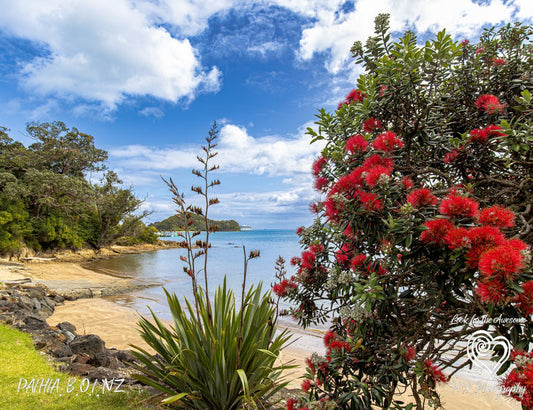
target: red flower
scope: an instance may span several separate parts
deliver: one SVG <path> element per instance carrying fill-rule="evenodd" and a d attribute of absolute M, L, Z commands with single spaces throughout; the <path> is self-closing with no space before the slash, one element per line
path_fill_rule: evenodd
<path fill-rule="evenodd" d="M 484 144 L 489 140 L 487 139 L 494 137 L 505 136 L 505 134 L 501 132 L 503 129 L 500 127 L 492 124 L 486 127 L 478 129 L 474 129 L 470 131 L 470 141 L 474 142 L 478 142 Z"/>
<path fill-rule="evenodd" d="M 412 346 L 402 346 L 400 351 L 402 356 L 409 362 L 410 361 L 414 359 L 416 355 L 416 349 Z"/>
<path fill-rule="evenodd" d="M 478 282 L 478 285 L 476 289 L 476 292 L 481 300 L 483 303 L 501 304 L 505 299 L 506 294 L 505 290 L 506 288 L 504 284 L 497 280 L 490 280 L 485 282 Z"/>
<path fill-rule="evenodd" d="M 305 227 L 301 226 L 296 229 L 296 234 L 299 236 L 301 236 L 303 233 L 305 229 Z"/>
<path fill-rule="evenodd" d="M 364 132 L 369 133 L 373 132 L 372 131 L 381 129 L 382 127 L 381 121 L 378 119 L 373 118 L 375 117 L 370 117 L 370 118 L 363 122 L 363 128 Z"/>
<path fill-rule="evenodd" d="M 454 161 L 459 157 L 460 153 L 460 151 L 455 149 L 450 152 L 446 154 L 445 155 L 443 161 L 445 163 L 450 163 Z"/>
<path fill-rule="evenodd" d="M 405 177 L 401 182 L 404 188 L 408 191 L 413 188 L 414 184 L 412 180 L 408 177 Z"/>
<path fill-rule="evenodd" d="M 347 243 L 342 246 L 342 248 L 336 251 L 335 254 L 337 262 L 342 266 L 348 266 L 351 259 L 353 255 L 353 246 Z"/>
<path fill-rule="evenodd" d="M 370 157 L 366 159 L 361 167 L 364 171 L 367 171 L 372 168 L 379 165 L 384 166 L 389 168 L 393 168 L 394 162 L 392 158 L 384 158 L 380 155 L 379 154 L 375 154 Z"/>
<path fill-rule="evenodd" d="M 470 132 L 470 141 L 474 142 L 478 142 L 483 144 L 487 142 L 488 141 L 488 137 L 487 133 L 485 129 L 472 129 Z"/>
<path fill-rule="evenodd" d="M 411 204 L 414 207 L 418 209 L 427 206 L 435 205 L 439 200 L 433 195 L 429 189 L 425 188 L 421 188 L 411 192 L 411 193 L 407 195 L 407 202 Z"/>
<path fill-rule="evenodd" d="M 352 89 L 348 95 L 346 96 L 345 101 L 350 102 L 358 103 L 363 101 L 365 97 L 365 94 L 360 91 L 356 89 Z"/>
<path fill-rule="evenodd" d="M 359 191 L 358 196 L 360 201 L 361 201 L 363 208 L 364 208 L 368 211 L 378 211 L 382 210 L 383 206 L 381 200 L 377 199 L 377 197 L 374 193 L 370 193 L 362 191 Z"/>
<path fill-rule="evenodd" d="M 318 175 L 327 163 L 327 159 L 322 156 L 319 156 L 313 163 L 312 170 L 312 172 L 315 177 L 318 176 Z"/>
<path fill-rule="evenodd" d="M 505 106 L 504 104 L 501 104 L 496 96 L 488 94 L 484 94 L 479 97 L 478 98 L 475 103 L 476 107 L 481 110 L 489 114 L 493 114 L 502 113 Z"/>
<path fill-rule="evenodd" d="M 316 178 L 314 188 L 318 191 L 323 191 L 327 190 L 327 187 L 329 183 L 329 181 L 328 179 L 323 177 L 318 177 L 320 178 Z"/>
<path fill-rule="evenodd" d="M 444 215 L 452 218 L 457 217 L 465 217 L 472 218 L 476 216 L 479 208 L 479 204 L 475 201 L 469 198 L 460 196 L 455 194 L 449 194 L 446 198 L 442 200 L 439 209 L 439 211 Z"/>
<path fill-rule="evenodd" d="M 308 393 L 312 386 L 312 382 L 310 380 L 306 379 L 302 382 L 301 386 L 302 390 Z"/>
<path fill-rule="evenodd" d="M 453 250 L 459 248 L 463 247 L 467 247 L 470 243 L 468 234 L 468 230 L 465 228 L 453 228 L 449 230 L 444 239 L 449 248 Z"/>
<path fill-rule="evenodd" d="M 278 297 L 282 297 L 286 296 L 289 291 L 296 288 L 298 286 L 291 280 L 284 279 L 279 283 L 274 285 L 272 290 Z"/>
<path fill-rule="evenodd" d="M 324 338 L 324 343 L 326 347 L 329 347 L 332 341 L 335 340 L 335 334 L 330 330 L 328 330 L 325 335 Z"/>
<path fill-rule="evenodd" d="M 519 270 L 523 268 L 523 256 L 519 250 L 512 247 L 506 243 L 484 252 L 480 257 L 479 262 L 479 269 L 481 274 L 486 277 L 497 277 L 503 279 L 510 279 L 519 273 Z"/>
<path fill-rule="evenodd" d="M 366 172 L 365 177 L 365 181 L 367 185 L 371 188 L 378 184 L 379 181 L 382 176 L 383 175 L 390 176 L 391 171 L 392 173 L 392 168 L 390 168 L 380 165 L 379 165 L 372 168 L 368 171 Z"/>
<path fill-rule="evenodd" d="M 379 92 L 379 96 L 382 97 L 385 93 L 387 91 L 388 87 L 384 85 L 383 84 L 380 88 Z"/>
<path fill-rule="evenodd" d="M 446 382 L 448 381 L 448 377 L 443 374 L 441 370 L 436 367 L 432 362 L 431 360 L 425 360 L 424 367 L 424 369 L 427 375 L 431 378 L 434 383 L 437 382 Z"/>
<path fill-rule="evenodd" d="M 515 214 L 510 210 L 497 205 L 489 208 L 486 208 L 481 211 L 478 218 L 479 223 L 486 226 L 494 226 L 499 228 L 512 227 L 514 226 L 514 220 Z"/>
<path fill-rule="evenodd" d="M 426 221 L 424 225 L 428 228 L 427 230 L 422 232 L 420 238 L 422 242 L 440 245 L 445 243 L 444 237 L 445 238 L 447 234 L 454 226 L 451 221 L 447 219 L 439 218 L 440 219 Z"/>
<path fill-rule="evenodd" d="M 533 313 L 533 280 L 528 281 L 522 284 L 522 288 L 524 292 L 518 295 L 516 299 L 517 304 L 519 309 L 524 312 L 526 316 L 530 317 Z"/>
<path fill-rule="evenodd" d="M 296 405 L 297 407 L 299 404 L 298 400 L 294 398 L 289 398 L 291 399 L 287 400 L 286 405 L 287 410 L 295 410 L 297 409 Z"/>
<path fill-rule="evenodd" d="M 473 268 L 477 268 L 479 263 L 479 259 L 482 253 L 486 252 L 488 250 L 504 243 L 506 239 L 499 229 L 491 226 L 484 226 L 482 227 L 477 227 L 469 229 L 468 236 L 471 246 L 470 250 L 466 254 L 466 256 L 469 266 Z"/>
<path fill-rule="evenodd" d="M 361 91 L 354 89 L 345 97 L 345 100 L 340 103 L 339 104 L 337 109 L 338 109 L 343 105 L 350 105 L 353 101 L 353 103 L 357 103 L 362 102 L 365 97 L 365 93 L 364 95 Z"/>
<path fill-rule="evenodd" d="M 377 150 L 386 152 L 390 152 L 395 149 L 403 147 L 403 143 L 401 139 L 397 137 L 395 133 L 391 131 L 387 131 L 387 132 L 380 134 L 371 145 Z"/>
<path fill-rule="evenodd" d="M 351 262 L 351 266 L 352 270 L 356 271 L 359 268 L 363 267 L 363 265 L 366 259 L 366 255 L 362 254 L 359 254 L 354 257 Z"/>
<path fill-rule="evenodd" d="M 495 66 L 499 66 L 506 65 L 508 63 L 507 60 L 500 58 L 494 58 L 492 61 L 492 65 Z"/>
<path fill-rule="evenodd" d="M 358 153 L 365 152 L 367 149 L 368 143 L 361 134 L 356 134 L 356 135 L 352 135 L 346 142 L 345 147 L 346 151 L 352 153 Z"/>
<path fill-rule="evenodd" d="M 313 267 L 316 260 L 316 256 L 314 252 L 307 250 L 309 251 L 306 251 L 302 252 L 302 258 L 301 264 L 302 268 L 306 269 L 310 269 Z"/>

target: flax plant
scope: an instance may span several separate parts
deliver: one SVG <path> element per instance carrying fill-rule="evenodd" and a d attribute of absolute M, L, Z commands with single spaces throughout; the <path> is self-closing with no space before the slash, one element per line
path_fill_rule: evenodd
<path fill-rule="evenodd" d="M 152 318 L 140 317 L 139 324 L 141 337 L 155 351 L 156 356 L 137 346 L 133 346 L 133 353 L 143 365 L 135 366 L 142 374 L 136 375 L 137 379 L 161 391 L 166 397 L 163 402 L 181 407 L 199 409 L 238 409 L 243 408 L 262 409 L 275 404 L 274 395 L 289 383 L 282 378 L 283 370 L 295 367 L 289 364 L 277 364 L 276 360 L 291 336 L 285 330 L 276 335 L 277 325 L 276 306 L 272 304 L 270 292 L 263 293 L 261 284 L 246 289 L 246 278 L 249 261 L 260 256 L 258 251 L 252 251 L 247 255 L 243 245 L 244 261 L 241 300 L 240 307 L 236 308 L 235 293 L 227 288 L 225 276 L 223 283 L 215 292 L 214 299 L 210 301 L 207 268 L 208 251 L 210 247 L 209 234 L 217 231 L 218 227 L 209 222 L 208 213 L 210 206 L 219 203 L 218 198 L 209 198 L 208 191 L 221 182 L 210 178 L 210 173 L 219 168 L 210 162 L 217 154 L 215 141 L 218 135 L 218 126 L 214 123 L 202 148 L 204 156 L 197 157 L 203 169 L 191 171 L 202 180 L 202 186 L 193 186 L 191 190 L 204 198 L 205 205 L 204 209 L 186 203 L 184 196 L 171 179 L 165 180 L 172 195 L 182 222 L 182 244 L 188 253 L 180 259 L 185 262 L 184 271 L 191 279 L 194 303 L 185 298 L 183 305 L 176 295 L 164 290 L 173 320 L 170 326 L 166 325 L 150 310 Z M 201 232 L 191 230 L 193 214 L 202 216 L 205 224 L 205 240 L 194 240 Z M 203 272 L 204 286 L 199 283 L 197 276 Z M 203 266 L 198 270 L 200 256 L 204 257 Z"/>

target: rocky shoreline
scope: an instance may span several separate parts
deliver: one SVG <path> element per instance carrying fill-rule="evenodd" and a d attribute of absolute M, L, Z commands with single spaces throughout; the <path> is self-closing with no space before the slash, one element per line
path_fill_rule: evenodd
<path fill-rule="evenodd" d="M 59 323 L 55 326 L 50 326 L 45 319 L 52 315 L 56 306 L 63 304 L 65 298 L 40 284 L 5 284 L 0 289 L 0 321 L 17 329 L 30 334 L 33 340 L 35 348 L 47 356 L 51 361 L 55 363 L 58 370 L 64 372 L 91 380 L 114 379 L 123 379 L 124 384 L 131 385 L 139 383 L 132 377 L 133 368 L 130 363 L 135 363 L 136 359 L 129 350 L 109 349 L 105 347 L 105 342 L 97 335 L 92 334 L 84 335 L 77 334 L 76 328 L 72 323 L 66 322 Z"/>

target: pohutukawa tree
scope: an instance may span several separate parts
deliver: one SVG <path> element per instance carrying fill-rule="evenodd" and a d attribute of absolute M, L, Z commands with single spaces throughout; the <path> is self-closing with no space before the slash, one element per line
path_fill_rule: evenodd
<path fill-rule="evenodd" d="M 468 337 L 478 329 L 506 337 L 515 349 L 499 372 L 502 386 L 526 389 L 522 395 L 517 388 L 507 391 L 527 408 L 533 408 L 533 359 L 532 348 L 533 280 L 531 264 L 533 169 L 532 81 L 533 55 L 530 40 L 533 27 L 516 24 L 485 31 L 478 43 L 456 42 L 444 31 L 421 46 L 410 31 L 396 42 L 390 42 L 388 14 L 376 17 L 376 36 L 369 39 L 364 47 L 357 41 L 352 48 L 354 58 L 367 70 L 333 114 L 320 109 L 316 130 L 308 129 L 313 141 L 326 140 L 326 146 L 312 168 L 317 188 L 323 197 L 311 207 L 317 216 L 312 226 L 298 230 L 305 251 L 292 261 L 297 273 L 280 281 L 273 290 L 293 304 L 292 313 L 303 326 L 330 320 L 331 328 L 324 338 L 328 353 L 323 357 L 314 354 L 308 361 L 307 375 L 302 386 L 308 395 L 289 400 L 287 408 L 422 408 L 441 405 L 435 385 L 449 380 L 458 370 L 471 365 L 466 348 Z M 403 403 L 397 395 L 406 391 L 412 396 L 412 404 Z M 485 316 L 512 319 L 495 321 L 471 320 Z M 505 351 L 495 349 L 494 360 L 500 360 Z"/>

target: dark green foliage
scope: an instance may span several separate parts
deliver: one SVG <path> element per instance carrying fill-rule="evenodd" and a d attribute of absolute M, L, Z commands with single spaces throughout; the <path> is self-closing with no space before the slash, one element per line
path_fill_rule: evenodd
<path fill-rule="evenodd" d="M 36 141 L 28 147 L 9 137 L 6 128 L 0 126 L 0 253 L 13 253 L 25 246 L 35 249 L 78 248 L 88 245 L 99 247 L 111 244 L 123 235 L 134 236 L 134 231 L 149 241 L 153 241 L 153 236 L 139 228 L 140 219 L 147 213 L 132 216 L 142 202 L 134 196 L 132 190 L 119 187 L 121 182 L 115 173 L 108 171 L 100 184 L 93 185 L 86 178 L 86 172 L 106 170 L 104 163 L 108 153 L 94 146 L 93 137 L 80 132 L 76 128 L 69 129 L 61 122 L 38 124 L 32 123 L 27 126 L 27 134 Z"/>
<path fill-rule="evenodd" d="M 205 296 L 202 292 L 198 300 L 199 315 L 189 314 L 196 310 L 186 299 L 186 307 L 181 305 L 176 295 L 167 293 L 167 299 L 173 318 L 172 327 L 166 327 L 152 311 L 153 320 L 144 318 L 139 321 L 141 337 L 159 354 L 154 356 L 137 346 L 133 353 L 146 367 L 140 369 L 144 374 L 136 376 L 139 380 L 169 394 L 168 403 L 179 399 L 187 408 L 200 409 L 230 409 L 253 408 L 251 403 L 265 403 L 287 383 L 278 383 L 282 370 L 290 367 L 286 365 L 275 366 L 275 361 L 289 336 L 286 330 L 275 336 L 275 307 L 269 303 L 269 294 L 262 294 L 261 287 L 251 287 L 245 296 L 244 309 L 236 310 L 234 293 L 226 288 L 226 282 L 216 290 L 211 316 L 208 312 Z"/>
<path fill-rule="evenodd" d="M 184 226 L 183 218 L 178 215 L 174 215 L 159 222 L 152 223 L 151 226 L 154 226 L 159 231 L 182 231 Z M 234 220 L 210 220 L 210 225 L 216 225 L 219 227 L 218 231 L 240 231 L 240 226 L 238 222 Z M 193 223 L 189 229 L 193 231 L 196 230 L 201 231 L 205 229 L 203 217 L 199 215 L 190 215 Z"/>

